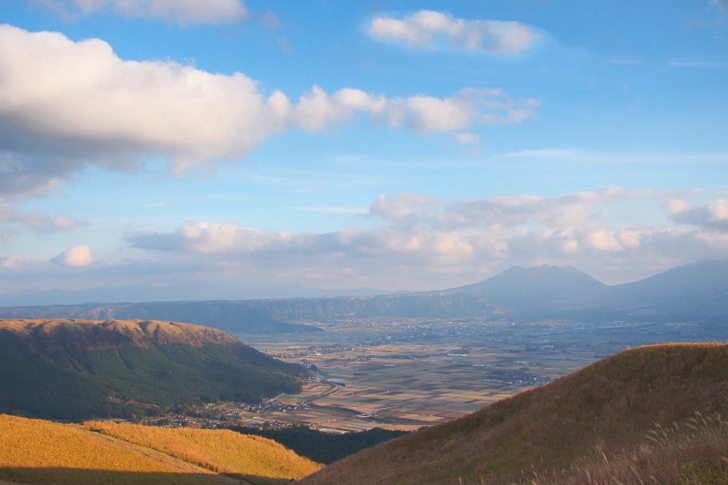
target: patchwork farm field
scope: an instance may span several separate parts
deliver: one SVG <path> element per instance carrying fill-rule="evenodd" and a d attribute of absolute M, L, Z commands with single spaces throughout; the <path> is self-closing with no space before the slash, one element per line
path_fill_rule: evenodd
<path fill-rule="evenodd" d="M 572 324 L 553 322 L 518 325 L 506 321 L 488 322 L 473 320 L 459 322 L 378 319 L 326 324 L 326 333 L 294 337 L 242 335 L 243 339 L 260 350 L 283 360 L 317 366 L 322 380 L 306 384 L 301 394 L 277 396 L 274 407 L 241 416 L 244 420 L 305 424 L 335 430 L 358 430 L 379 427 L 390 429 L 411 430 L 456 419 L 527 388 L 542 385 L 611 353 L 621 350 L 625 345 L 611 337 L 611 332 L 592 331 L 586 340 L 582 330 Z"/>

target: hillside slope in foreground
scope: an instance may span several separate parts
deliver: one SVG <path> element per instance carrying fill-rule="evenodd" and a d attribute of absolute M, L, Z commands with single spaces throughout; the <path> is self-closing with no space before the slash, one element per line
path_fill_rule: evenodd
<path fill-rule="evenodd" d="M 93 422 L 82 425 L 64 424 L 4 415 L 0 415 L 0 483 L 85 485 L 101 483 L 116 484 L 172 484 L 189 485 L 250 483 L 257 484 L 284 483 L 310 474 L 323 466 L 298 455 L 273 441 L 258 437 L 246 436 L 226 430 L 171 429 L 144 427 L 139 425 Z"/>
<path fill-rule="evenodd" d="M 728 344 L 675 344 L 643 347 L 624 351 L 541 387 L 525 391 L 458 420 L 417 432 L 346 458 L 302 480 L 300 484 L 467 484 L 626 483 L 728 483 L 728 427 L 719 417 L 728 415 Z"/>

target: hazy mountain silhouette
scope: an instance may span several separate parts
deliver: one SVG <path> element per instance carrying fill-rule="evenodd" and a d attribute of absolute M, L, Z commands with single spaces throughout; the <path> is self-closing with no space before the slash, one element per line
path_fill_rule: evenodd
<path fill-rule="evenodd" d="M 277 285 L 235 286 L 227 284 L 217 284 L 179 283 L 173 285 L 158 287 L 139 285 L 116 287 L 101 287 L 82 290 L 64 290 L 60 289 L 44 290 L 33 288 L 0 295 L 0 307 L 80 305 L 95 303 L 140 303 L 172 301 L 240 300 L 244 299 L 297 298 L 318 298 L 352 296 L 390 295 L 389 291 L 367 288 L 332 290 L 324 290 L 294 285 Z"/>
<path fill-rule="evenodd" d="M 581 321 L 676 321 L 717 320 L 728 317 L 728 261 L 711 261 L 682 266 L 633 283 L 608 286 L 572 267 L 543 266 L 530 268 L 514 267 L 478 283 L 439 291 L 371 296 L 219 301 L 164 301 L 140 303 L 10 308 L 0 308 L 0 318 L 146 319 L 180 321 L 210 326 L 232 332 L 253 333 L 316 331 L 314 326 L 296 324 L 353 318 L 394 317 L 445 318 L 478 317 L 507 318 L 529 320 L 554 318 Z"/>
<path fill-rule="evenodd" d="M 462 293 L 476 295 L 496 306 L 527 311 L 558 307 L 566 302 L 576 301 L 592 298 L 604 291 L 609 286 L 572 267 L 561 267 L 545 265 L 531 268 L 513 267 L 486 280 L 473 284 L 446 290 L 450 294 Z"/>

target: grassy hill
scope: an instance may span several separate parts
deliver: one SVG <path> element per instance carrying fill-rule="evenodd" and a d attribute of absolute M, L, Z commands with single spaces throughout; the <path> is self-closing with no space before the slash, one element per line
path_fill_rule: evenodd
<path fill-rule="evenodd" d="M 283 392 L 296 392 L 300 390 L 300 377 L 307 375 L 307 371 L 299 366 L 283 363 L 259 352 L 224 332 L 200 326 L 168 322 L 111 320 L 103 322 L 64 319 L 60 320 L 0 320 L 0 412 L 52 419 L 79 421 L 99 417 L 129 417 L 158 414 L 175 407 L 191 407 L 218 400 L 254 401 Z"/>
<path fill-rule="evenodd" d="M 414 433 L 346 458 L 303 480 L 301 484 L 379 484 L 466 483 L 489 484 L 527 483 L 644 483 L 655 483 L 648 476 L 655 476 L 658 483 L 728 483 L 728 430 L 717 417 L 728 416 L 728 344 L 682 344 L 644 347 L 624 351 L 546 385 L 498 402 L 461 419 Z"/>
<path fill-rule="evenodd" d="M 322 466 L 299 456 L 275 442 L 257 437 L 250 437 L 223 430 L 196 430 L 149 428 L 136 425 L 118 425 L 111 423 L 88 423 L 82 426 L 0 415 L 0 483 L 91 485 L 99 483 L 118 484 L 164 484 L 199 485 L 247 483 L 262 484 L 284 483 L 319 470 Z"/>

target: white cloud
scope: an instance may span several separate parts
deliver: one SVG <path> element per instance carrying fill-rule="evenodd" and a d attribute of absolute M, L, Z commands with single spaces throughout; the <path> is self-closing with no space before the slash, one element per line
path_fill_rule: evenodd
<path fill-rule="evenodd" d="M 402 100 L 392 100 L 394 105 L 389 112 L 390 124 L 397 125 L 403 121 L 416 131 L 422 133 L 445 132 L 460 130 L 475 123 L 486 124 L 500 124 L 519 123 L 536 115 L 535 108 L 540 105 L 540 101 L 532 99 L 511 99 L 502 89 L 486 89 L 464 88 L 448 98 L 436 98 L 428 96 L 415 96 Z M 401 113 L 398 118 L 395 113 Z"/>
<path fill-rule="evenodd" d="M 343 229 L 328 233 L 278 232 L 242 226 L 239 222 L 189 222 L 169 231 L 128 234 L 126 252 L 137 256 L 116 263 L 92 264 L 83 271 L 90 277 L 109 278 L 113 275 L 152 278 L 160 284 L 170 284 L 184 277 L 239 279 L 345 288 L 363 286 L 387 289 L 438 289 L 474 282 L 514 265 L 529 266 L 544 264 L 572 265 L 609 283 L 622 282 L 690 262 L 728 257 L 728 231 L 716 230 L 706 222 L 720 224 L 728 218 L 726 202 L 720 199 L 699 204 L 664 202 L 665 212 L 659 210 L 668 192 L 648 190 L 630 190 L 614 187 L 600 191 L 566 194 L 554 197 L 529 195 L 457 201 L 447 204 L 431 196 L 419 194 L 380 195 L 371 205 L 368 214 L 386 219 L 382 227 Z M 53 259 L 57 265 L 91 263 L 90 253 L 79 249 L 75 256 L 71 250 Z M 32 261 L 14 258 L 0 260 L 13 274 L 30 271 Z M 36 263 L 35 273 L 49 272 L 49 277 L 60 278 L 63 270 L 55 265 L 55 272 Z M 694 215 L 688 227 L 671 225 L 671 219 Z M 630 226 L 613 215 L 629 206 Z M 646 214 L 640 223 L 635 222 L 634 212 Z"/>
<path fill-rule="evenodd" d="M 83 16 L 109 11 L 130 18 L 159 19 L 183 25 L 198 24 L 215 24 L 236 22 L 248 16 L 248 12 L 243 2 L 239 0 L 32 0 L 66 17 Z"/>
<path fill-rule="evenodd" d="M 470 258 L 474 249 L 461 234 L 418 227 L 403 228 L 387 227 L 369 230 L 350 229 L 324 234 L 298 233 L 276 233 L 243 227 L 236 223 L 186 223 L 177 231 L 170 233 L 148 233 L 131 235 L 127 239 L 130 245 L 135 248 L 206 255 L 221 255 L 225 257 L 250 258 L 250 263 L 265 261 L 269 264 L 307 264 L 313 261 L 324 261 L 336 255 L 361 261 L 376 259 L 393 262 L 397 260 L 411 264 L 426 264 L 436 266 Z"/>
<path fill-rule="evenodd" d="M 129 245 L 139 250 L 154 250 L 161 256 L 150 259 L 148 271 L 155 271 L 158 259 L 165 262 L 157 271 L 170 271 L 175 268 L 175 261 L 184 266 L 192 265 L 196 272 L 215 272 L 274 275 L 293 281 L 315 284 L 308 275 L 327 275 L 332 285 L 366 284 L 381 288 L 395 289 L 405 283 L 409 289 L 430 289 L 476 281 L 490 275 L 494 269 L 504 269 L 513 265 L 530 266 L 542 264 L 574 265 L 599 277 L 621 266 L 642 275 L 654 274 L 656 267 L 665 270 L 677 265 L 712 258 L 728 257 L 728 238 L 692 230 L 681 230 L 658 225 L 623 227 L 589 223 L 578 226 L 554 229 L 524 225 L 498 230 L 444 230 L 428 224 L 387 226 L 369 229 L 349 229 L 323 234 L 266 232 L 234 224 L 188 224 L 174 232 L 138 234 L 128 237 Z M 432 277 L 441 274 L 461 275 L 450 283 Z M 340 268 L 348 268 L 344 274 Z"/>
<path fill-rule="evenodd" d="M 8 163 L 29 164 L 22 156 L 53 156 L 53 161 L 35 163 L 54 166 L 58 163 L 69 171 L 91 161 L 116 168 L 133 169 L 142 155 L 162 154 L 170 156 L 176 169 L 183 170 L 216 158 L 234 158 L 248 151 L 272 132 L 282 128 L 276 102 L 281 95 L 276 92 L 269 100 L 261 94 L 255 81 L 239 73 L 229 76 L 208 73 L 170 61 L 131 62 L 119 59 L 105 42 L 95 39 L 76 43 L 57 33 L 30 33 L 18 28 L 4 26 L 0 28 L 0 74 L 3 80 L 0 90 L 0 123 L 17 137 L 15 155 Z"/>
<path fill-rule="evenodd" d="M 369 25 L 368 34 L 375 39 L 402 43 L 414 49 L 461 51 L 485 51 L 497 54 L 516 55 L 532 47 L 543 37 L 531 27 L 521 23 L 510 21 L 486 20 L 467 20 L 456 18 L 451 15 L 435 11 L 421 10 L 401 20 L 382 16 L 374 18 Z"/>
<path fill-rule="evenodd" d="M 383 194 L 378 196 L 377 200 L 370 206 L 370 214 L 386 218 L 395 221 L 401 222 L 416 216 L 421 216 L 430 208 L 439 205 L 440 201 L 435 198 L 423 195 L 403 193 L 389 196 Z"/>
<path fill-rule="evenodd" d="M 9 255 L 0 259 L 2 262 L 0 266 L 5 269 L 15 269 L 20 268 L 24 265 L 25 261 L 25 257 L 21 255 Z"/>
<path fill-rule="evenodd" d="M 80 245 L 72 248 L 62 253 L 51 259 L 51 262 L 60 266 L 71 267 L 81 267 L 90 265 L 92 262 L 90 246 L 86 245 Z"/>
<path fill-rule="evenodd" d="M 485 227 L 498 229 L 536 223 L 551 228 L 561 228 L 581 225 L 600 219 L 596 209 L 602 205 L 617 201 L 649 197 L 654 195 L 655 191 L 627 190 L 615 187 L 598 191 L 569 194 L 549 198 L 533 195 L 495 197 L 486 199 L 470 200 L 462 200 L 453 203 L 437 216 L 437 223 L 445 227 L 458 228 Z"/>
<path fill-rule="evenodd" d="M 622 247 L 626 249 L 638 249 L 641 245 L 642 235 L 638 232 L 627 228 L 623 228 L 618 231 L 614 236 L 615 238 Z"/>
<path fill-rule="evenodd" d="M 61 215 L 49 216 L 41 212 L 32 212 L 20 211 L 0 202 L 0 224 L 11 225 L 17 225 L 47 233 L 68 231 L 88 225 L 87 221 Z"/>
<path fill-rule="evenodd" d="M 672 220 L 678 223 L 697 226 L 706 231 L 715 231 L 728 233 L 728 200 L 719 199 L 697 206 L 692 205 L 683 200 L 675 199 L 669 199 L 664 203 Z"/>
<path fill-rule="evenodd" d="M 357 113 L 365 113 L 394 127 L 404 126 L 422 134 L 449 132 L 459 130 L 475 124 L 498 124 L 519 123 L 528 118 L 536 116 L 535 108 L 540 105 L 540 101 L 532 99 L 513 99 L 500 89 L 485 89 L 463 88 L 450 97 L 440 98 L 423 95 L 417 95 L 406 98 L 389 98 L 384 95 L 374 95 L 357 89 L 343 88 L 331 94 L 327 93 L 318 86 L 313 86 L 312 91 L 301 96 L 294 106 L 286 99 L 280 99 L 278 104 L 279 116 L 302 128 L 312 132 L 320 131 L 332 124 L 353 121 Z"/>
<path fill-rule="evenodd" d="M 231 75 L 213 74 L 171 61 L 125 61 L 119 58 L 108 44 L 98 39 L 75 42 L 60 34 L 48 32 L 34 33 L 6 25 L 0 27 L 0 166 L 0 198 L 15 199 L 43 194 L 91 163 L 117 170 L 137 170 L 149 157 L 160 156 L 168 158 L 174 172 L 181 173 L 209 165 L 217 160 L 237 160 L 274 133 L 297 127 L 315 133 L 331 125 L 354 121 L 359 113 L 393 127 L 405 127 L 420 133 L 450 132 L 475 124 L 516 123 L 534 115 L 538 101 L 530 99 L 511 99 L 503 90 L 465 88 L 450 97 L 438 98 L 422 95 L 406 98 L 390 97 L 345 87 L 330 94 L 315 85 L 294 103 L 278 89 L 267 95 L 261 92 L 259 83 L 241 73 Z"/>
<path fill-rule="evenodd" d="M 291 210 L 319 213 L 335 214 L 348 215 L 362 215 L 367 214 L 367 209 L 348 207 L 290 207 Z"/>
<path fill-rule="evenodd" d="M 589 232 L 586 236 L 586 241 L 591 248 L 604 251 L 621 251 L 624 249 L 617 241 L 613 234 L 611 234 L 605 229 L 597 229 Z"/>
<path fill-rule="evenodd" d="M 478 135 L 471 133 L 457 133 L 455 135 L 456 141 L 462 145 L 476 145 L 480 143 L 480 138 Z"/>

